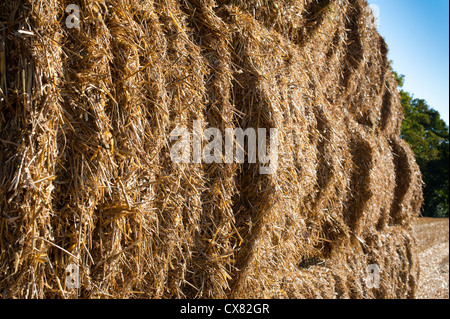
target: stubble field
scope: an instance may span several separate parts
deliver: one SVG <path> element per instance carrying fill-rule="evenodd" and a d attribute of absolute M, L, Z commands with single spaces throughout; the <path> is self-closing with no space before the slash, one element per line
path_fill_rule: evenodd
<path fill-rule="evenodd" d="M 417 298 L 422 299 L 449 299 L 449 219 L 442 219 L 420 218 L 414 223 L 413 230 L 418 246 L 418 256 L 420 264 L 420 273 L 418 285 L 419 284 Z"/>

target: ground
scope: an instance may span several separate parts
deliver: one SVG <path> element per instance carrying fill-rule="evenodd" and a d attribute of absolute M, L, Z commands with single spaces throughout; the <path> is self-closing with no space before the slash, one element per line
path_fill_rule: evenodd
<path fill-rule="evenodd" d="M 417 297 L 420 299 L 449 299 L 449 219 L 442 219 L 420 218 L 415 221 L 413 228 L 413 232 L 417 242 L 418 248 L 418 254 L 420 265 L 420 275 L 418 285 L 418 292 Z"/>

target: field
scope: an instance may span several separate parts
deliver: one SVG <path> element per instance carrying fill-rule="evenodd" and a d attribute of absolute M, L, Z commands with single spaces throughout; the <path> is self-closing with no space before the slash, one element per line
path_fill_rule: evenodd
<path fill-rule="evenodd" d="M 413 227 L 413 231 L 417 241 L 418 247 L 418 255 L 420 266 L 419 286 L 417 296 L 418 299 L 445 299 L 449 298 L 449 219 L 440 219 L 422 218 L 416 220 Z"/>

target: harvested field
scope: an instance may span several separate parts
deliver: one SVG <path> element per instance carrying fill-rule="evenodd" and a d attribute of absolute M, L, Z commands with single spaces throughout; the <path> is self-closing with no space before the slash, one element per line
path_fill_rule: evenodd
<path fill-rule="evenodd" d="M 0 111 L 0 296 L 4 298 L 416 298 L 419 266 L 410 227 L 422 204 L 421 175 L 409 146 L 399 136 L 403 116 L 396 81 L 391 71 L 385 42 L 371 23 L 366 0 L 55 0 L 8 0 L 0 3 L 1 84 Z M 194 120 L 202 120 L 202 128 L 253 128 L 278 129 L 278 168 L 275 175 L 259 175 L 260 163 L 174 163 L 170 156 L 171 131 L 182 126 L 192 131 Z M 80 28 L 67 28 L 65 8 L 74 2 L 80 9 Z M 79 288 L 67 284 L 67 269 L 79 269 Z M 379 283 L 374 285 L 369 269 L 374 265 L 379 271 Z"/>
<path fill-rule="evenodd" d="M 418 258 L 420 266 L 420 275 L 418 283 L 418 289 L 417 298 L 422 299 L 449 299 L 449 219 L 441 219 L 421 218 L 414 221 L 413 234 L 416 239 L 418 248 Z"/>

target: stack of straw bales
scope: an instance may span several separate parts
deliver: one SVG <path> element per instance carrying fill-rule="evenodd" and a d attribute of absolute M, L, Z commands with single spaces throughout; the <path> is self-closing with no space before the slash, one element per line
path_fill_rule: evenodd
<path fill-rule="evenodd" d="M 0 55 L 1 59 L 0 126 L 0 295 L 4 298 L 391 298 L 415 297 L 418 267 L 410 227 L 411 218 L 421 210 L 421 175 L 410 149 L 400 137 L 402 112 L 384 41 L 371 24 L 365 0 L 9 0 L 0 3 Z M 170 157 L 170 132 L 177 127 L 192 128 L 194 120 L 202 120 L 203 128 L 277 128 L 279 132 L 279 162 L 277 175 L 259 175 L 259 164 L 175 164 Z M 67 28 L 65 7 L 74 3 L 80 8 L 81 28 Z M 67 268 L 72 264 L 79 267 L 79 289 L 66 286 Z M 369 265 L 377 265 L 380 271 L 380 286 L 369 284 Z"/>

